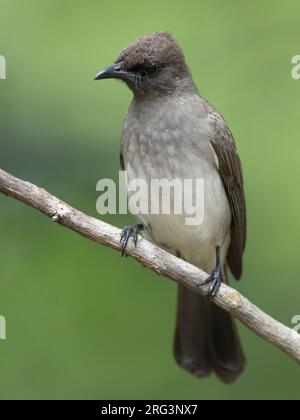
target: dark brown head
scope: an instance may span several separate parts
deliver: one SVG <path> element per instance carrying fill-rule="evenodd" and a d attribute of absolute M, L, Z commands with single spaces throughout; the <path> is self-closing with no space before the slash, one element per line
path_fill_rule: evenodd
<path fill-rule="evenodd" d="M 115 63 L 98 74 L 95 79 L 98 80 L 110 78 L 115 78 L 123 80 L 134 93 L 135 95 L 156 94 L 168 94 L 173 92 L 177 89 L 186 87 L 194 88 L 187 65 L 182 51 L 176 42 L 168 32 L 157 32 L 157 33 L 139 38 L 122 51 Z"/>

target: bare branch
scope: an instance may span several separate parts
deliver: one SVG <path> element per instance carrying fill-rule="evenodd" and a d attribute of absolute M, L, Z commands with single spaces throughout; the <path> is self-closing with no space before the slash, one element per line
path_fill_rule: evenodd
<path fill-rule="evenodd" d="M 0 192 L 18 200 L 38 210 L 47 216 L 53 221 L 74 231 L 89 239 L 120 251 L 120 229 L 89 216 L 73 208 L 64 202 L 53 196 L 43 189 L 14 177 L 0 169 Z M 270 317 L 235 290 L 224 283 L 215 299 L 216 304 L 233 315 L 256 334 L 269 342 L 287 354 L 300 364 L 300 334 Z M 165 276 L 191 289 L 202 296 L 207 292 L 208 286 L 198 287 L 197 283 L 205 280 L 209 275 L 194 266 L 174 256 L 145 240 L 141 238 L 136 249 L 131 242 L 126 253 L 157 273 Z"/>

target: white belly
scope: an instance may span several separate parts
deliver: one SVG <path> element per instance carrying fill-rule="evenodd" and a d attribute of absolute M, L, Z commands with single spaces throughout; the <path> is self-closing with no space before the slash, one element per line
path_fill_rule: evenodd
<path fill-rule="evenodd" d="M 170 180 L 175 178 L 184 179 L 202 179 L 204 183 L 204 200 L 201 204 L 204 210 L 202 223 L 189 226 L 186 222 L 188 215 L 184 212 L 180 214 L 153 214 L 146 212 L 137 216 L 139 221 L 150 226 L 150 231 L 146 234 L 147 238 L 175 254 L 180 254 L 181 257 L 208 272 L 212 271 L 215 266 L 215 249 L 217 245 L 221 245 L 222 260 L 225 260 L 230 239 L 231 211 L 223 185 L 217 168 L 206 160 L 194 155 L 191 151 L 186 150 L 179 157 L 177 153 L 173 155 L 169 153 L 158 156 L 150 153 L 145 156 L 133 154 L 133 159 L 129 159 L 126 163 L 128 182 L 137 178 L 146 180 L 150 188 L 151 179 L 161 179 L 165 178 Z M 196 190 L 191 190 L 189 194 L 194 195 Z"/>

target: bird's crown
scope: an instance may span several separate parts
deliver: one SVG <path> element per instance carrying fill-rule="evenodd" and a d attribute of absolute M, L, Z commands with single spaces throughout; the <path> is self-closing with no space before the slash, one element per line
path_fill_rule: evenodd
<path fill-rule="evenodd" d="M 165 32 L 156 32 L 150 35 L 147 35 L 139 38 L 124 49 L 118 57 L 117 62 L 122 62 L 125 69 L 130 70 L 140 66 L 151 67 L 156 66 L 160 67 L 170 65 L 177 67 L 185 67 L 185 62 L 183 52 L 172 36 L 169 32 L 163 31 Z"/>

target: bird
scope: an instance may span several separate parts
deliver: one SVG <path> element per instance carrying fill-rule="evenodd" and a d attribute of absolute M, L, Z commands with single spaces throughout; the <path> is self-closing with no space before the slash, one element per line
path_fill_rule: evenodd
<path fill-rule="evenodd" d="M 136 215 L 137 224 L 124 227 L 121 239 L 124 254 L 131 237 L 137 246 L 137 236 L 141 234 L 160 247 L 211 274 L 207 280 L 210 284 L 207 296 L 202 296 L 179 284 L 174 345 L 174 356 L 179 366 L 199 378 L 206 378 L 214 374 L 227 385 L 233 382 L 244 372 L 246 360 L 235 322 L 231 315 L 216 306 L 213 300 L 223 282 L 228 283 L 228 268 L 237 281 L 241 278 L 243 269 L 243 257 L 246 241 L 246 209 L 242 166 L 233 136 L 224 118 L 200 93 L 196 86 L 182 49 L 169 32 L 163 31 L 140 37 L 123 49 L 114 63 L 96 75 L 95 80 L 118 79 L 125 83 L 134 95 L 125 118 L 121 140 L 121 150 L 120 154 L 121 168 L 127 173 L 127 183 L 135 179 L 143 179 L 149 183 L 154 179 L 204 179 L 203 219 L 198 225 L 187 225 L 185 214 L 153 214 L 149 211 Z M 174 206 L 177 196 L 170 194 Z"/>

